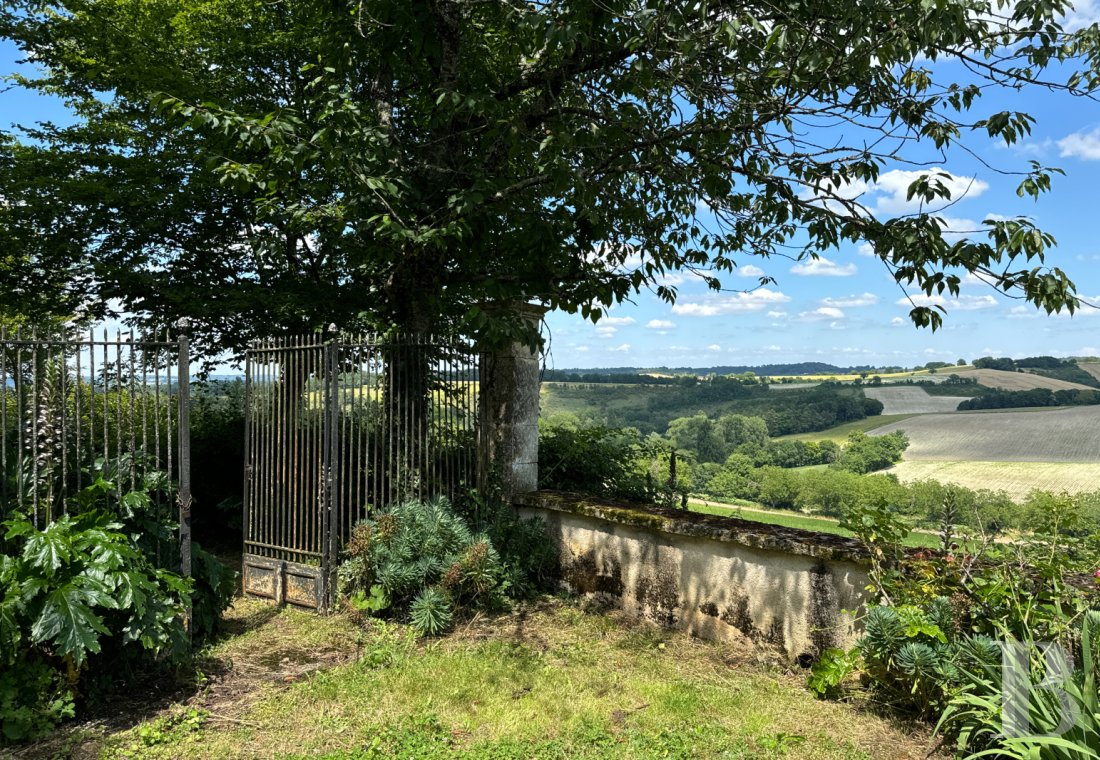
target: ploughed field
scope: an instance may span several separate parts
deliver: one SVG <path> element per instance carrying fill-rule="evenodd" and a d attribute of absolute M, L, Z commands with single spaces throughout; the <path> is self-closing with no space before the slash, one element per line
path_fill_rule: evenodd
<path fill-rule="evenodd" d="M 896 386 L 892 387 L 864 387 L 863 391 L 866 396 L 879 401 L 884 405 L 883 415 L 909 414 L 942 413 L 954 412 L 960 402 L 968 400 L 966 396 L 931 396 L 920 386 Z"/>
<path fill-rule="evenodd" d="M 921 415 L 873 429 L 870 434 L 880 435 L 904 429 L 911 442 L 904 456 L 906 460 L 1049 462 L 1084 462 L 1100 464 L 1100 405 L 1036 410 L 1001 410 L 977 412 Z"/>
<path fill-rule="evenodd" d="M 1034 410 L 1009 410 L 919 415 L 873 429 L 869 434 L 880 435 L 902 429 L 911 440 L 903 460 L 891 470 L 903 481 L 929 479 L 956 483 L 969 488 L 1003 490 L 1015 497 L 1023 497 L 1033 489 L 1076 492 L 1100 490 L 1100 406 Z"/>
<path fill-rule="evenodd" d="M 1028 390 L 1040 388 L 1049 389 L 1053 391 L 1062 390 L 1095 390 L 1086 385 L 1043 376 L 1027 372 L 1014 372 L 992 369 L 972 369 L 957 372 L 959 376 L 966 379 L 972 379 L 982 386 L 1010 391 Z"/>

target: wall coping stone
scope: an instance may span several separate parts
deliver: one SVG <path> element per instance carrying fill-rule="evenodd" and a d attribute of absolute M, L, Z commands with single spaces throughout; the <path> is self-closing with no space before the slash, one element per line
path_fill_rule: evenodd
<path fill-rule="evenodd" d="M 802 555 L 824 560 L 843 560 L 865 565 L 869 564 L 869 554 L 861 542 L 855 539 L 815 531 L 772 525 L 726 516 L 711 515 L 570 492 L 542 490 L 513 496 L 512 502 L 516 506 L 588 516 L 608 522 L 663 532 L 668 534 L 704 538 L 762 549 Z"/>

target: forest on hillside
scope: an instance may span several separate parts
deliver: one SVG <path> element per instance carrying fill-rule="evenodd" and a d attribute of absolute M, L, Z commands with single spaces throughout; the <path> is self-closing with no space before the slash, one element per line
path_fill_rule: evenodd
<path fill-rule="evenodd" d="M 656 433 L 664 434 L 672 420 L 701 413 L 716 418 L 729 413 L 763 418 L 771 436 L 822 430 L 841 424 L 880 414 L 882 403 L 865 397 L 860 388 L 832 383 L 823 383 L 812 388 L 776 390 L 751 378 L 714 377 L 703 381 L 668 386 L 588 384 L 544 382 L 542 388 L 542 414 L 546 419 L 565 414 L 575 416 L 578 420 L 614 427 L 634 427 L 643 434 Z"/>

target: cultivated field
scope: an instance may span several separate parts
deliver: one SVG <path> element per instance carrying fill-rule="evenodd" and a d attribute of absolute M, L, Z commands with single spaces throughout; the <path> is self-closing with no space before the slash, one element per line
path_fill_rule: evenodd
<path fill-rule="evenodd" d="M 1065 491 L 1075 493 L 1100 490 L 1100 463 L 1048 462 L 951 461 L 903 461 L 889 470 L 902 481 L 933 480 L 945 483 L 953 483 L 972 489 L 1003 490 L 1013 499 L 1022 500 L 1034 489 L 1056 492 Z"/>
<path fill-rule="evenodd" d="M 1009 410 L 923 415 L 874 429 L 870 434 L 879 435 L 902 429 L 909 436 L 910 444 L 904 459 L 911 461 L 927 460 L 942 461 L 1056 462 L 1100 463 L 1100 406 L 1033 410 Z"/>
<path fill-rule="evenodd" d="M 1045 388 L 1053 391 L 1074 389 L 1083 390 L 1096 390 L 1086 385 L 1050 378 L 1035 374 L 989 369 L 974 369 L 955 373 L 962 377 L 975 380 L 983 386 L 1011 391 Z"/>
<path fill-rule="evenodd" d="M 955 412 L 959 403 L 968 399 L 967 397 L 943 396 L 931 396 L 920 386 L 896 386 L 892 387 L 864 387 L 864 395 L 884 403 L 883 415 L 939 413 Z"/>
<path fill-rule="evenodd" d="M 821 431 L 817 431 L 780 436 L 776 440 L 798 440 L 818 442 L 827 440 L 842 444 L 846 442 L 852 432 L 867 432 L 891 423 L 908 419 L 913 415 L 887 415 L 883 414 L 840 425 Z"/>
<path fill-rule="evenodd" d="M 1098 379 L 1100 379 L 1100 362 L 1084 362 L 1078 361 L 1078 367 L 1087 372 Z"/>

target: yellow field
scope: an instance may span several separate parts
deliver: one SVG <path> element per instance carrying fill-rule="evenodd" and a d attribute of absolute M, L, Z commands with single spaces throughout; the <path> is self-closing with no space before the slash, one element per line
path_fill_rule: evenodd
<path fill-rule="evenodd" d="M 784 379 L 789 379 L 796 382 L 821 382 L 826 381 L 849 382 L 865 377 L 869 378 L 877 375 L 885 381 L 910 378 L 922 378 L 935 377 L 927 370 L 893 373 L 878 373 L 874 372 L 864 373 L 805 375 L 771 376 L 761 378 L 768 382 L 778 382 Z M 945 375 L 957 372 L 955 368 L 944 368 L 937 371 Z M 965 367 L 959 367 L 958 370 L 972 369 L 969 365 Z"/>
<path fill-rule="evenodd" d="M 967 371 L 957 372 L 961 377 L 974 379 L 981 385 L 992 388 L 998 388 L 1009 391 L 1028 390 L 1042 388 L 1053 390 L 1096 390 L 1084 385 L 1033 374 L 990 369 L 973 369 Z"/>
<path fill-rule="evenodd" d="M 432 391 L 432 402 L 438 405 L 452 403 L 459 399 L 475 399 L 479 389 L 479 381 L 456 381 L 449 384 L 447 389 L 437 388 Z M 381 399 L 384 388 L 379 385 L 362 385 L 355 387 L 340 387 L 337 396 L 340 401 L 345 404 L 351 404 L 364 401 L 377 401 Z M 307 403 L 310 408 L 319 408 L 323 399 L 322 391 L 307 391 Z"/>
<path fill-rule="evenodd" d="M 1037 489 L 1058 492 L 1065 491 L 1075 493 L 1100 490 L 1100 462 L 1014 462 L 992 461 L 926 461 L 903 461 L 888 470 L 904 482 L 929 479 L 947 483 L 953 483 L 972 489 L 1004 490 L 1014 499 L 1022 499 L 1031 491 Z"/>

